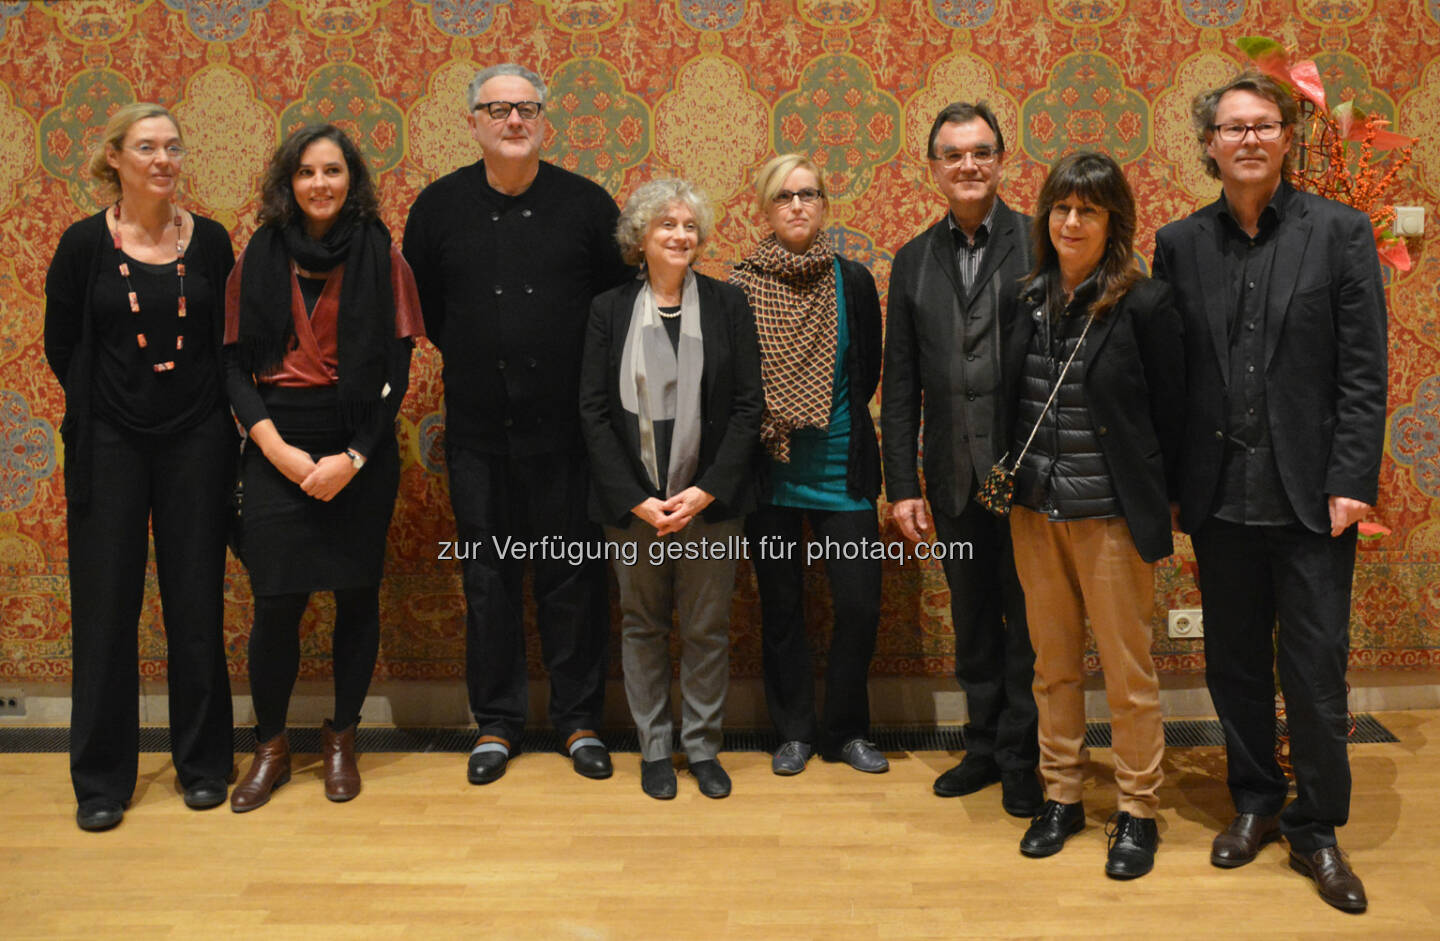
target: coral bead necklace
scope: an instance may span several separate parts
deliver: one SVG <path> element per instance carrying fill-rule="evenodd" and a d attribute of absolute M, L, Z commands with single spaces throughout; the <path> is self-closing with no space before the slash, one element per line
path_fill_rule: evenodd
<path fill-rule="evenodd" d="M 123 256 L 121 229 L 121 202 L 117 200 L 114 206 L 114 217 L 115 225 L 112 238 L 115 250 L 122 255 L 118 269 L 126 284 L 130 309 L 137 318 L 141 310 L 137 293 L 130 279 L 129 265 Z M 177 208 L 174 212 L 174 224 L 176 231 L 176 245 L 177 257 L 176 266 L 179 288 L 177 307 L 177 318 L 183 328 L 183 321 L 186 316 L 185 273 L 185 243 L 182 237 L 183 225 L 182 215 Z M 175 369 L 176 364 L 174 360 L 157 359 L 151 363 L 153 371 L 157 373 L 167 372 Z M 136 337 L 138 346 L 146 350 L 150 345 L 144 332 L 137 329 Z M 182 331 L 176 336 L 175 351 L 183 350 L 184 336 Z"/>

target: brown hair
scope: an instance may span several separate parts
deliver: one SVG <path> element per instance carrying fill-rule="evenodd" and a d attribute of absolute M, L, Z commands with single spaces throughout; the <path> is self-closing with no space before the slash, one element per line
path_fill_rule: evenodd
<path fill-rule="evenodd" d="M 1132 253 L 1136 226 L 1136 211 L 1133 193 L 1119 165 L 1108 155 L 1090 150 L 1065 155 L 1053 164 L 1038 196 L 1032 227 L 1035 266 L 1026 279 L 1032 281 L 1043 274 L 1054 274 L 1049 280 L 1052 301 L 1059 291 L 1058 257 L 1049 232 L 1049 219 L 1053 206 L 1062 199 L 1075 196 L 1108 211 L 1105 249 L 1097 269 L 1098 295 L 1090 309 L 1100 318 L 1119 301 L 1141 275 Z"/>
<path fill-rule="evenodd" d="M 1191 106 L 1191 116 L 1199 144 L 1201 158 L 1207 174 L 1214 179 L 1221 179 L 1218 163 L 1207 153 L 1219 104 L 1224 95 L 1231 91 L 1240 90 L 1247 91 L 1274 103 L 1279 110 L 1282 123 L 1289 127 L 1295 127 L 1299 119 L 1299 107 L 1293 95 L 1276 80 L 1253 69 L 1247 69 L 1219 87 L 1203 92 L 1195 97 Z M 1282 176 L 1288 179 L 1292 171 L 1293 157 L 1297 141 L 1292 138 L 1292 144 L 1282 160 Z"/>
<path fill-rule="evenodd" d="M 372 219 L 378 217 L 379 199 L 365 159 L 349 136 L 334 124 L 313 124 L 296 129 L 277 148 L 268 165 L 261 192 L 261 207 L 257 217 L 260 224 L 275 223 L 283 227 L 301 213 L 294 196 L 291 180 L 298 167 L 306 149 L 317 140 L 330 140 L 341 150 L 349 175 L 349 189 L 337 223 L 343 226 L 353 219 Z"/>

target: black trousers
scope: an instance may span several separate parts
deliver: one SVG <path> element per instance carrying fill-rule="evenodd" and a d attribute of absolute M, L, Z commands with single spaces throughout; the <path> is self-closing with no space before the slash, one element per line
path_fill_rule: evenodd
<path fill-rule="evenodd" d="M 1281 814 L 1281 830 L 1294 848 L 1307 853 L 1336 843 L 1335 830 L 1348 820 L 1351 780 L 1347 749 L 1348 725 L 1345 680 L 1349 642 L 1349 615 L 1357 533 L 1354 525 L 1337 539 L 1295 526 L 1273 527 L 1246 526 L 1210 519 L 1193 534 L 1203 606 L 1207 685 L 1227 739 L 1227 781 L 1237 812 L 1267 815 L 1281 812 L 1289 787 L 1276 759 L 1275 679 L 1276 665 L 1285 702 L 1297 796 Z"/>
<path fill-rule="evenodd" d="M 968 755 L 991 755 L 1003 771 L 1035 769 L 1038 762 L 1038 715 L 1032 691 L 1034 656 L 1029 637 L 1023 592 L 1016 572 L 1009 525 L 971 499 L 958 517 L 938 512 L 933 513 L 937 539 L 943 543 L 963 542 L 971 545 L 971 558 L 959 558 L 960 552 L 948 552 L 942 564 L 951 594 L 951 611 L 955 637 L 956 679 L 966 695 L 968 718 L 963 732 Z"/>
<path fill-rule="evenodd" d="M 149 436 L 126 431 L 98 418 L 93 419 L 93 479 L 90 504 L 68 509 L 72 655 L 71 777 L 77 801 L 105 798 L 128 802 L 134 793 L 138 763 L 139 691 L 137 628 L 143 598 L 147 557 L 147 530 L 153 529 L 157 576 L 167 643 L 167 668 L 172 758 L 182 787 L 206 778 L 226 780 L 232 768 L 232 710 L 223 639 L 223 595 L 228 497 L 233 484 L 238 442 L 229 414 L 218 409 L 195 428 L 171 435 Z"/>
<path fill-rule="evenodd" d="M 456 523 L 467 610 L 467 682 L 470 706 L 481 734 L 497 736 L 517 745 L 525 724 L 528 696 L 522 589 L 525 562 L 531 566 L 542 655 L 550 676 L 549 720 L 564 738 L 581 729 L 599 729 L 602 717 L 610 614 L 602 559 L 575 562 L 564 553 L 586 543 L 601 545 L 601 530 L 587 518 L 588 476 L 584 459 L 571 453 L 522 458 L 473 452 L 451 445 L 447 450 L 450 496 Z M 540 553 L 542 539 L 550 558 L 520 559 L 514 552 L 517 542 Z"/>
<path fill-rule="evenodd" d="M 802 521 L 808 516 L 814 538 L 822 542 L 827 538 L 839 545 L 879 541 L 878 520 L 874 509 L 838 512 L 763 505 L 747 518 L 746 533 L 762 606 L 762 641 L 765 694 L 772 721 L 783 740 L 818 744 L 822 753 L 835 754 L 848 740 L 869 735 L 868 673 L 876 642 L 881 596 L 881 560 L 825 558 L 834 622 L 826 668 L 823 720 L 816 723 L 814 663 L 804 621 L 804 585 L 806 548 L 802 540 Z"/>
<path fill-rule="evenodd" d="M 289 703 L 298 674 L 300 657 L 299 626 L 311 593 L 255 596 L 255 620 L 249 643 L 249 677 L 257 722 L 255 731 L 257 742 L 265 742 L 285 730 Z M 335 730 L 344 730 L 359 721 L 361 709 L 373 675 L 379 644 L 379 584 L 361 588 L 335 591 L 336 613 L 332 642 L 335 700 L 332 723 Z"/>

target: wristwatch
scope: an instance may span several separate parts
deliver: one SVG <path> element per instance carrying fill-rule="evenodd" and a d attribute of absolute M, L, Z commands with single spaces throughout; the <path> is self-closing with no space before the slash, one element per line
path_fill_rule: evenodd
<path fill-rule="evenodd" d="M 366 461 L 364 457 L 352 448 L 346 448 L 345 453 L 349 458 L 353 468 L 357 471 L 363 468 Z"/>

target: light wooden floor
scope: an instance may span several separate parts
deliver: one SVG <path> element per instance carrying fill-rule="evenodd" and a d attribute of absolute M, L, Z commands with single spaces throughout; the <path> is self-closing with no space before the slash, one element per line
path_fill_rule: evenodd
<path fill-rule="evenodd" d="M 637 755 L 617 755 L 617 775 L 606 783 L 580 779 L 559 755 L 522 755 L 500 782 L 482 788 L 466 784 L 463 755 L 378 754 L 362 756 L 365 790 L 354 803 L 326 803 L 313 755 L 298 760 L 295 777 L 266 807 L 248 815 L 184 809 L 166 756 L 142 754 L 140 787 L 121 827 L 99 835 L 76 829 L 65 755 L 0 755 L 0 938 L 289 938 L 794 939 L 1014 937 L 1438 937 L 1440 931 L 1440 743 L 1440 711 L 1380 715 L 1400 744 L 1352 746 L 1353 820 L 1340 837 L 1370 895 L 1369 914 L 1343 915 L 1320 902 L 1309 882 L 1288 869 L 1283 844 L 1271 845 L 1247 868 L 1225 872 L 1208 865 L 1209 840 L 1230 815 L 1220 749 L 1176 749 L 1167 754 L 1160 851 L 1154 873 L 1131 884 L 1105 879 L 1103 823 L 1113 808 L 1106 751 L 1096 751 L 1087 800 L 1090 826 L 1050 860 L 1026 860 L 1015 848 L 1025 824 L 1001 813 L 997 789 L 950 801 L 932 796 L 930 783 L 956 756 L 932 752 L 891 755 L 891 773 L 871 777 L 815 760 L 799 778 L 777 779 L 760 753 L 726 754 L 736 792 L 723 802 L 704 799 L 682 772 L 680 798 L 664 804 L 639 791 Z"/>

